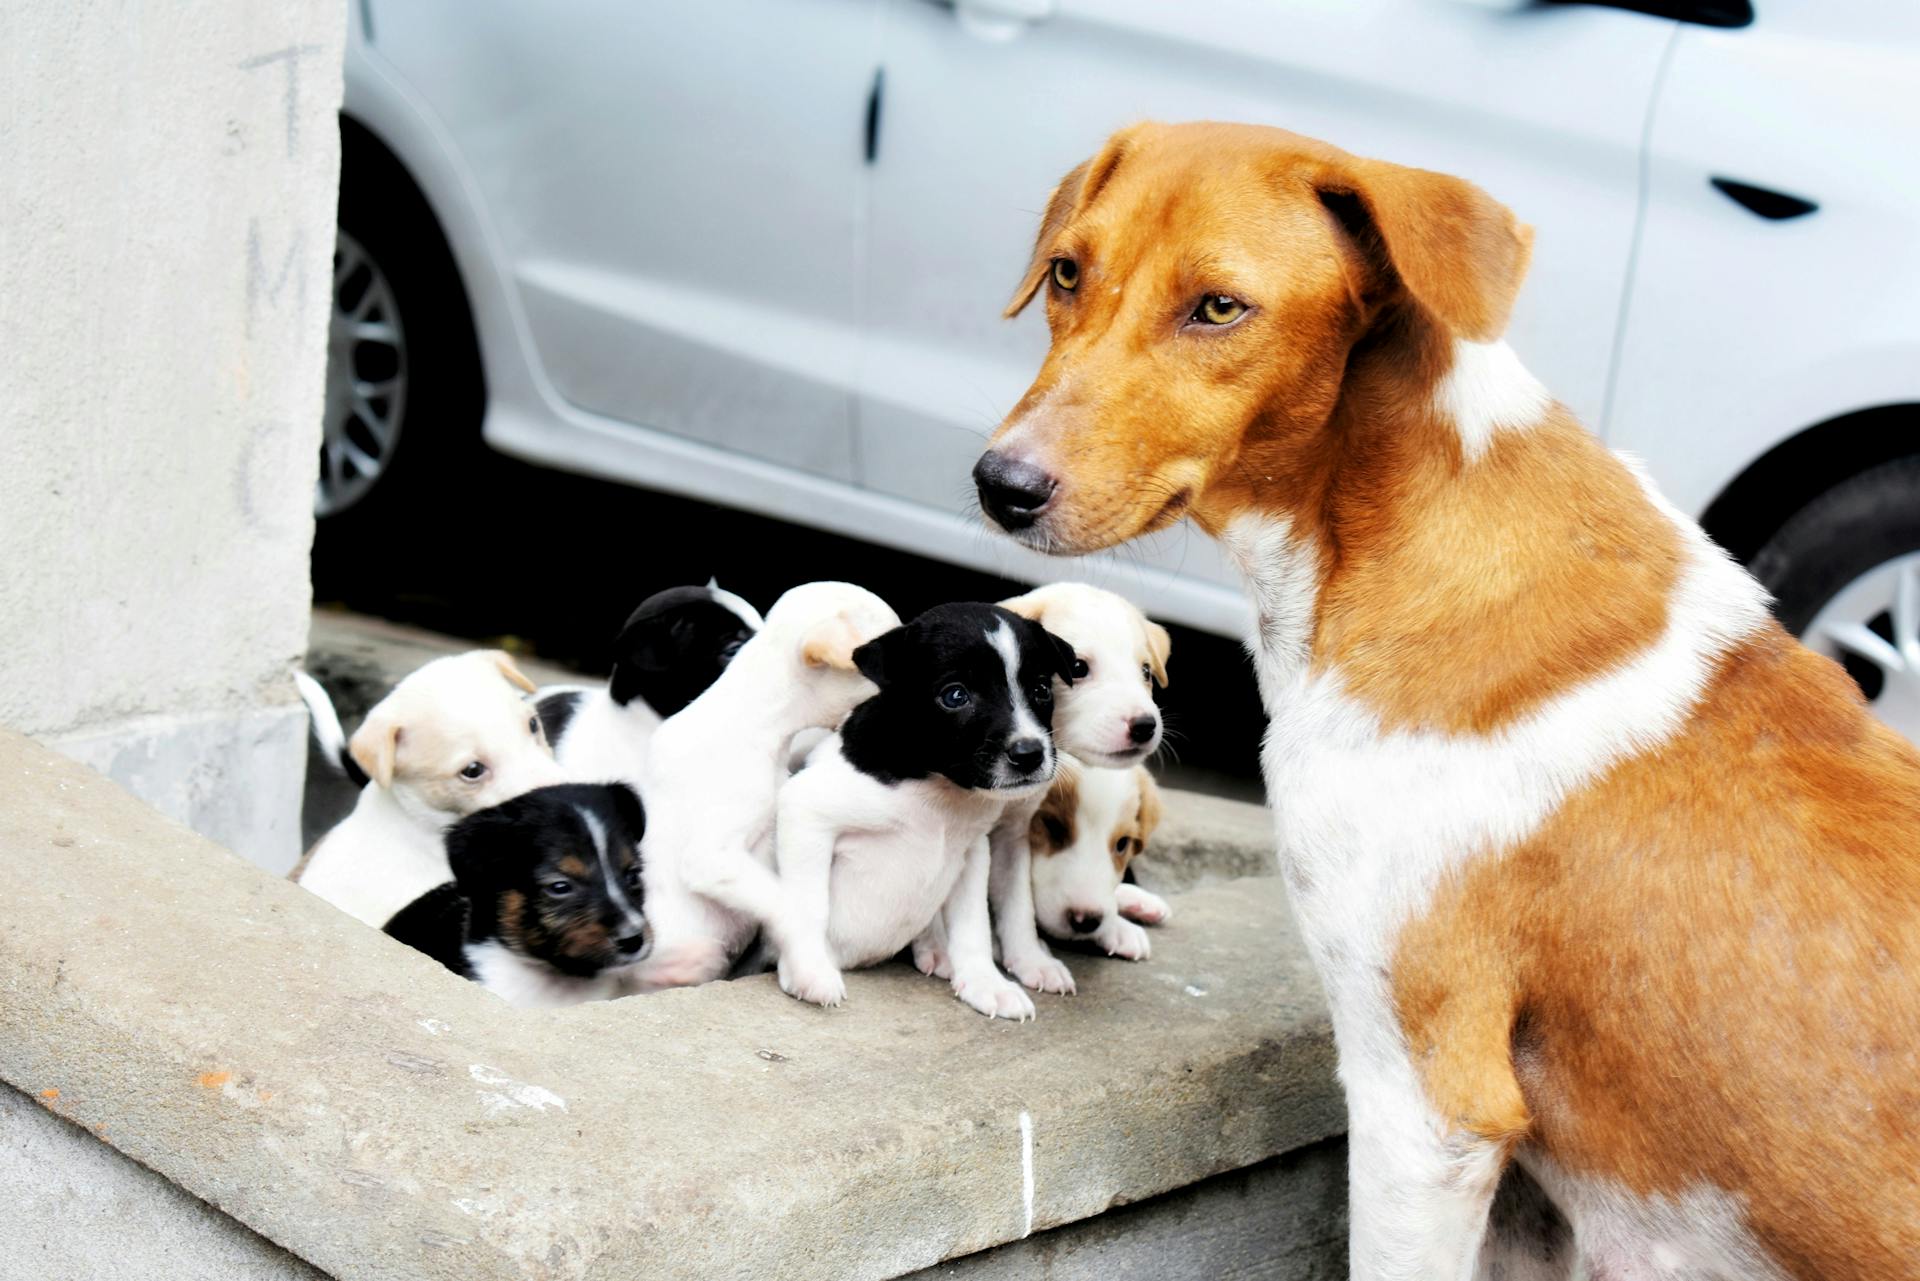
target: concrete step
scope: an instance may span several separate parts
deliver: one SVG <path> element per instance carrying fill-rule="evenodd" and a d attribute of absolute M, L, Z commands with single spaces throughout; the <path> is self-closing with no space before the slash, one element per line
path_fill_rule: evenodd
<path fill-rule="evenodd" d="M 1199 883 L 1261 853 L 1197 854 L 1179 865 L 1202 867 L 1145 964 L 1076 956 L 1080 996 L 1043 999 L 1034 1024 L 985 1021 L 905 965 L 852 974 L 848 1007 L 825 1012 L 788 999 L 764 978 L 557 1011 L 520 1011 L 156 814 L 107 781 L 25 739 L 0 734 L 0 891 L 10 906 L 0 937 L 0 1078 L 79 1128 L 59 1128 L 75 1153 L 101 1142 L 227 1216 L 240 1243 L 257 1234 L 324 1273 L 343 1278 L 889 1278 L 944 1265 L 944 1276 L 1307 1277 L 1338 1275 L 1341 1108 L 1324 1005 L 1275 877 Z M 1188 846 L 1208 845 L 1196 816 Z M 144 1275 L 172 1275 L 157 1254 Z"/>

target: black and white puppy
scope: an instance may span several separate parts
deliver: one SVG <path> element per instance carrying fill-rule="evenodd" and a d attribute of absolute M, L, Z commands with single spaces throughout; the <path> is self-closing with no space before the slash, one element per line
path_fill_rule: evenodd
<path fill-rule="evenodd" d="M 1038 624 L 995 605 L 965 603 L 939 606 L 854 651 L 858 669 L 879 687 L 781 788 L 775 849 L 787 902 L 768 926 L 783 990 L 804 1000 L 833 1006 L 845 998 L 842 969 L 876 964 L 911 943 L 916 964 L 924 973 L 950 979 L 956 996 L 988 1017 L 1031 1018 L 1034 1004 L 995 966 L 988 912 L 989 831 L 1011 798 L 1045 792 L 1057 763 L 1050 732 L 1054 678 L 1072 683 L 1073 650 Z"/>
<path fill-rule="evenodd" d="M 645 827 L 644 807 L 631 788 L 617 784 L 560 784 L 537 789 L 463 819 L 446 832 L 447 855 L 455 880 L 420 897 L 386 923 L 385 931 L 519 1006 L 561 1006 L 619 996 L 623 971 L 644 959 L 652 937 L 645 921 L 639 848 Z"/>
<path fill-rule="evenodd" d="M 765 625 L 759 612 L 742 598 L 713 584 L 666 589 L 647 598 L 627 620 L 616 639 L 610 679 L 604 687 L 565 686 L 542 689 L 535 702 L 546 735 L 562 768 L 574 779 L 617 780 L 644 787 L 643 773 L 652 734 L 664 719 L 680 711 L 711 686 L 742 646 Z"/>

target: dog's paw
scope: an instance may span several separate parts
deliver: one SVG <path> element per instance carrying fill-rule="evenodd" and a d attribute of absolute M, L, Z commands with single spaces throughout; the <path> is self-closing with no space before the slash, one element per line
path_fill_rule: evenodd
<path fill-rule="evenodd" d="M 1111 956 L 1137 961 L 1148 959 L 1151 952 L 1151 944 L 1148 934 L 1140 925 L 1128 920 L 1113 918 L 1106 923 L 1094 940 Z"/>
<path fill-rule="evenodd" d="M 1057 959 L 1043 952 L 1036 952 L 1030 955 L 1006 959 L 1005 965 L 1008 972 L 1021 984 L 1036 991 L 1061 994 L 1074 994 L 1076 989 L 1073 977 L 1067 966 Z"/>
<path fill-rule="evenodd" d="M 958 998 L 975 1010 L 991 1018 L 1000 1018 L 1023 1022 L 1035 1018 L 1035 1007 L 1030 997 L 1019 985 L 994 972 L 983 972 L 979 974 L 955 977 L 952 988 Z"/>
<path fill-rule="evenodd" d="M 1122 916 L 1132 921 L 1145 925 L 1156 926 L 1165 922 L 1171 916 L 1171 909 L 1165 900 L 1136 886 L 1123 884 L 1116 892 L 1117 907 Z"/>
<path fill-rule="evenodd" d="M 730 959 L 724 947 L 709 940 L 693 940 L 657 948 L 648 958 L 630 969 L 628 981 L 636 991 L 649 992 L 678 987 L 697 986 L 724 977 L 730 967 Z"/>
<path fill-rule="evenodd" d="M 828 1007 L 839 1007 L 847 996 L 844 976 L 838 968 L 824 960 L 812 963 L 798 962 L 784 956 L 777 965 L 778 984 L 784 992 L 805 1002 Z"/>
<path fill-rule="evenodd" d="M 921 938 L 916 938 L 911 945 L 913 964 L 923 974 L 943 980 L 950 980 L 953 974 L 951 960 L 945 949 Z"/>

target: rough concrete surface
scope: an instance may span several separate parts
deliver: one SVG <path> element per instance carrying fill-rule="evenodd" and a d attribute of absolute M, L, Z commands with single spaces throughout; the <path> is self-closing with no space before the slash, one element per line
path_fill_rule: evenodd
<path fill-rule="evenodd" d="M 0 1077 L 300 1257 L 341 1278 L 890 1277 L 1093 1215 L 1317 1142 L 1344 1129 L 1322 997 L 1289 920 L 1278 878 L 1248 879 L 1183 895 L 1148 964 L 1080 959 L 1078 997 L 1045 999 L 1031 1025 L 985 1021 L 904 965 L 850 975 L 850 1004 L 828 1012 L 790 1001 L 766 978 L 558 1011 L 519 1011 L 148 810 L 114 785 L 28 741 L 0 735 L 0 897 Z"/>
<path fill-rule="evenodd" d="M 0 1086 L 0 1206 L 0 1281 L 321 1281 L 322 1273 L 220 1213 L 14 1089 Z"/>
<path fill-rule="evenodd" d="M 19 0 L 0 10 L 0 351 L 0 646 L 0 724 L 49 739 L 125 737 L 132 757 L 172 753 L 181 771 L 204 743 L 152 737 L 160 716 L 191 725 L 296 705 L 287 672 L 303 650 L 308 607 L 307 565 L 330 293 L 345 7 L 336 0 L 131 6 L 92 0 Z M 233 810 L 259 820 L 249 846 L 271 843 L 276 815 L 251 802 L 246 778 L 229 790 Z M 297 780 L 302 762 L 295 743 L 261 763 Z"/>
<path fill-rule="evenodd" d="M 1159 1281 L 1336 1281 L 1347 1276 L 1346 1142 L 1339 1138 L 1307 1147 L 1251 1168 L 1220 1175 L 1160 1197 L 915 1273 L 912 1281 L 1108 1281 L 1129 1277 Z"/>

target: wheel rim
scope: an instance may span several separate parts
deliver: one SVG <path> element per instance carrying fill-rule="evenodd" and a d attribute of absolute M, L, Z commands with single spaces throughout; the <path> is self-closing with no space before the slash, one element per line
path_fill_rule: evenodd
<path fill-rule="evenodd" d="M 1915 742 L 1920 742 L 1920 552 L 1913 552 L 1880 564 L 1847 584 L 1817 613 L 1806 629 L 1805 640 L 1814 648 L 1842 662 L 1861 687 L 1876 713 L 1889 725 Z"/>
<path fill-rule="evenodd" d="M 315 504 L 316 514 L 325 518 L 359 502 L 391 465 L 401 435 L 407 390 L 407 354 L 405 333 L 389 282 L 373 258 L 347 232 L 337 230 L 333 275 L 333 305 L 330 325 L 323 430 Z"/>

